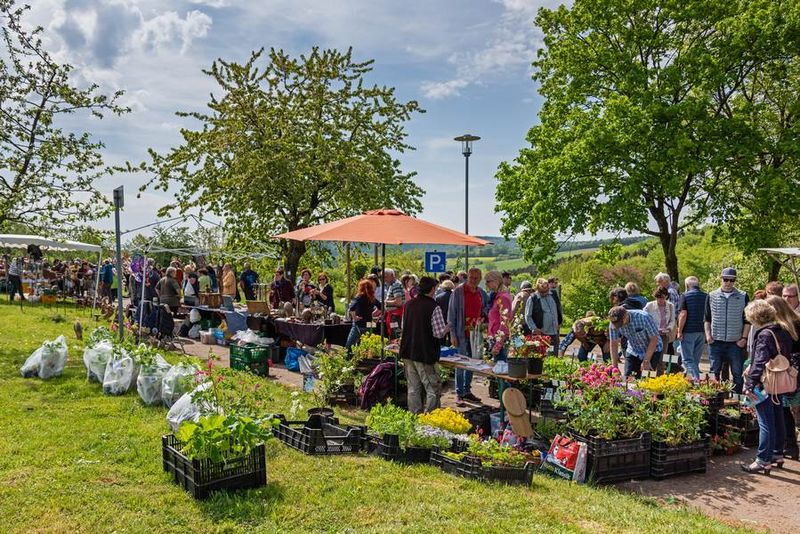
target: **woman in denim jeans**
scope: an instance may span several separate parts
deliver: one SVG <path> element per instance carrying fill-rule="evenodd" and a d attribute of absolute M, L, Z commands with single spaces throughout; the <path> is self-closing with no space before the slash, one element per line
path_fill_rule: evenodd
<path fill-rule="evenodd" d="M 382 303 L 375 298 L 375 286 L 371 280 L 366 279 L 359 282 L 356 296 L 351 303 L 348 310 L 353 322 L 351 329 L 346 342 L 346 346 L 348 357 L 352 357 L 352 347 L 358 343 L 362 334 L 367 331 L 367 320 L 375 315 L 380 313 Z"/>
<path fill-rule="evenodd" d="M 744 392 L 754 403 L 758 400 L 753 392 L 763 389 L 762 379 L 766 365 L 779 354 L 787 355 L 791 353 L 792 339 L 797 335 L 793 323 L 776 322 L 776 312 L 774 307 L 764 300 L 755 300 L 747 305 L 745 312 L 746 319 L 751 323 L 756 331 L 754 338 L 754 348 L 751 363 L 746 374 Z M 754 473 L 762 472 L 768 475 L 772 467 L 784 467 L 783 451 L 785 443 L 785 427 L 781 400 L 770 396 L 755 405 L 759 427 L 759 444 L 755 461 L 750 464 L 742 464 L 741 467 L 745 472 Z"/>

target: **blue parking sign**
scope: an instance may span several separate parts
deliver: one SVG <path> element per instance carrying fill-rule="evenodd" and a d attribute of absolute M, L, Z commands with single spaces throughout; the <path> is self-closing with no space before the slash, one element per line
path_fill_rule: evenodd
<path fill-rule="evenodd" d="M 425 252 L 425 271 L 432 273 L 440 273 L 446 271 L 446 252 Z"/>

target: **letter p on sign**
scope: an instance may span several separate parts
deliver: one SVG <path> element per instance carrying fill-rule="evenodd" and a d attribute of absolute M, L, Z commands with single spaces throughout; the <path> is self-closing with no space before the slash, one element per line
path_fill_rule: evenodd
<path fill-rule="evenodd" d="M 446 271 L 446 252 L 426 252 L 425 257 L 425 271 L 432 273 L 440 273 Z"/>

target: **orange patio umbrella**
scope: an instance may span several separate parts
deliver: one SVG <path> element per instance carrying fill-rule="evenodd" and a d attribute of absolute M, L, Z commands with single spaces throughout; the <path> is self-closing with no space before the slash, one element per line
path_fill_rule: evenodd
<path fill-rule="evenodd" d="M 382 244 L 382 269 L 385 270 L 385 245 L 424 244 L 479 246 L 490 244 L 488 241 L 407 215 L 401 211 L 392 209 L 371 210 L 357 216 L 273 236 L 275 238 L 291 239 L 301 241 L 337 241 Z M 381 322 L 382 357 L 384 352 L 383 348 L 384 332 L 384 321 Z M 381 291 L 382 309 L 385 309 L 385 291 Z M 395 371 L 395 395 L 397 392 L 397 375 Z"/>
<path fill-rule="evenodd" d="M 407 215 L 398 210 L 390 209 L 368 211 L 357 216 L 281 234 L 273 237 L 303 241 L 309 240 L 322 241 L 339 241 L 397 245 L 406 244 L 425 244 L 483 246 L 490 242 Z"/>

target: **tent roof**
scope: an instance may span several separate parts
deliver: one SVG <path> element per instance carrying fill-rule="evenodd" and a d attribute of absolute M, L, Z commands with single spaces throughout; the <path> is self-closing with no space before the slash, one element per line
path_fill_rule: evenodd
<path fill-rule="evenodd" d="M 781 254 L 789 256 L 800 257 L 800 248 L 761 248 L 758 250 L 770 253 Z"/>
<path fill-rule="evenodd" d="M 359 215 L 333 222 L 306 228 L 274 236 L 272 237 L 305 241 L 309 240 L 324 241 L 342 241 L 397 245 L 406 244 L 429 244 L 452 245 L 483 246 L 490 242 L 409 216 L 397 210 L 384 209 L 369 211 Z"/>
<path fill-rule="evenodd" d="M 102 246 L 66 240 L 55 240 L 33 235 L 5 234 L 0 234 L 0 247 L 15 248 L 25 248 L 31 244 L 46 248 L 53 251 L 86 251 L 98 253 L 102 252 Z"/>

